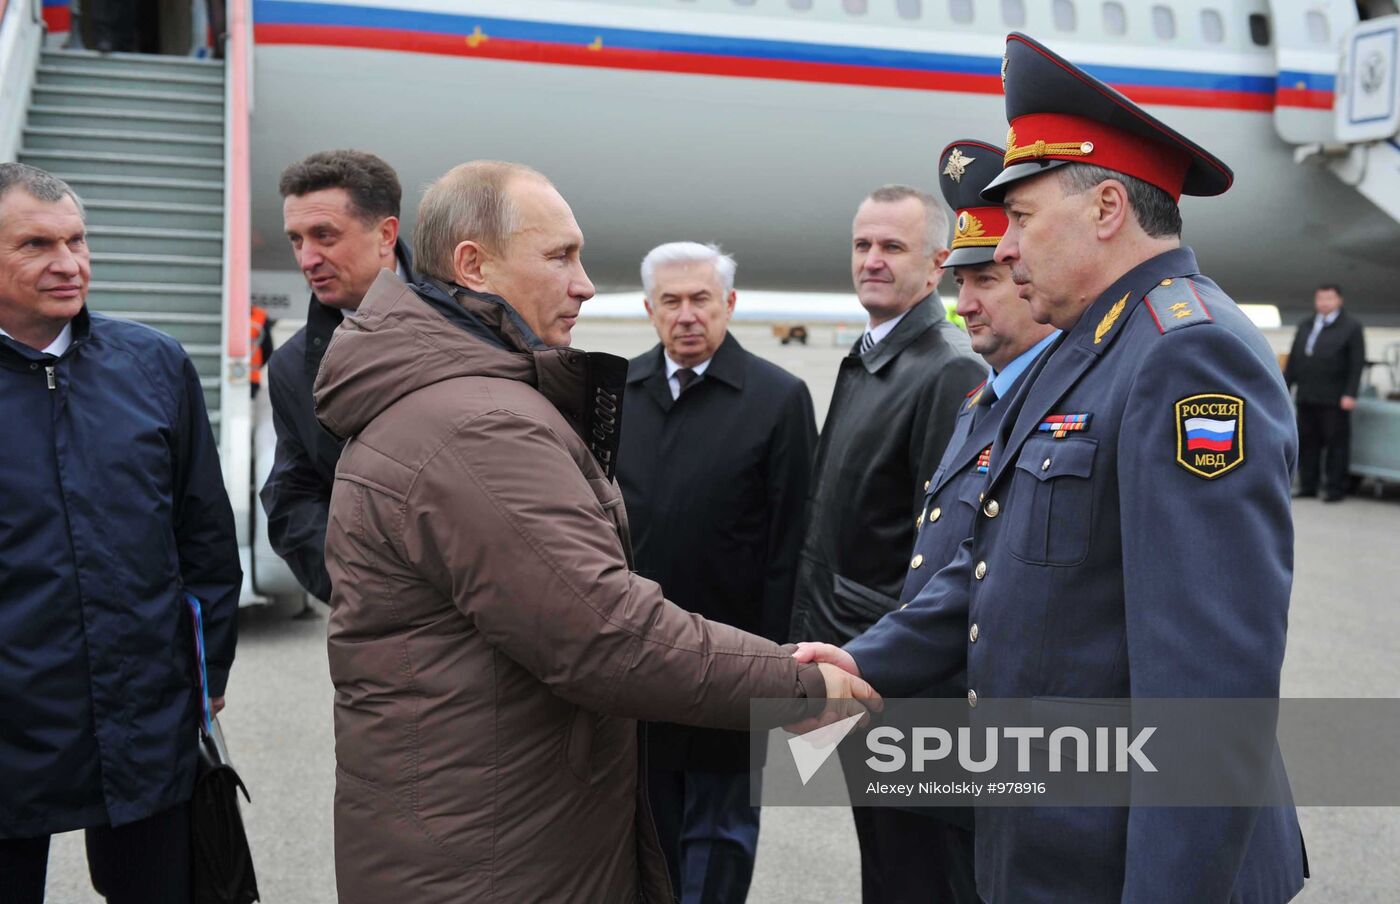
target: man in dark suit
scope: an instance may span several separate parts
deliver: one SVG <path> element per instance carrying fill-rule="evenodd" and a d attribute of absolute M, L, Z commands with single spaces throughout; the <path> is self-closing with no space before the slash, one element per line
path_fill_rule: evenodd
<path fill-rule="evenodd" d="M 1343 501 L 1347 490 L 1350 440 L 1350 412 L 1355 408 L 1365 361 L 1364 335 L 1361 324 L 1343 310 L 1343 296 L 1339 285 L 1325 284 L 1315 290 L 1315 315 L 1300 322 L 1284 373 L 1288 386 L 1297 387 L 1296 401 L 1299 442 L 1299 497 L 1317 496 L 1324 457 L 1323 502 Z"/>
<path fill-rule="evenodd" d="M 897 608 L 928 478 L 942 456 L 967 393 L 985 378 L 985 365 L 973 354 L 966 334 L 949 322 L 936 291 L 947 255 L 947 217 L 939 200 L 916 188 L 895 185 L 878 188 L 860 204 L 852 225 L 852 277 L 860 301 L 870 317 L 867 329 L 842 362 L 819 446 L 802 550 L 791 638 L 843 643 L 862 633 L 885 613 Z M 901 827 L 910 816 L 890 809 L 858 807 L 852 812 L 861 848 L 863 899 L 868 904 L 898 901 L 896 889 L 919 883 L 926 850 Z"/>
<path fill-rule="evenodd" d="M 285 230 L 298 264 L 312 291 L 305 325 L 272 354 L 267 371 L 277 441 L 274 465 L 259 495 L 267 513 L 269 540 L 275 552 L 285 560 L 304 590 L 322 601 L 329 601 L 332 587 L 326 569 L 324 551 L 330 496 L 343 443 L 319 425 L 313 410 L 312 385 L 332 335 L 347 311 L 355 311 L 382 269 L 396 270 L 405 281 L 412 280 L 410 252 L 398 235 L 401 188 L 395 171 L 376 155 L 354 150 L 335 150 L 316 153 L 284 170 L 279 187 L 283 200 Z"/>
<path fill-rule="evenodd" d="M 982 194 L 1009 214 L 994 259 L 1009 266 L 1036 318 L 1064 330 L 1013 393 L 989 454 L 989 470 L 971 535 L 907 607 L 892 613 L 843 649 L 809 644 L 796 655 L 844 665 L 886 697 L 907 695 L 964 671 L 970 718 L 982 699 L 1278 698 L 1291 584 L 1293 535 L 1289 491 L 1297 440 L 1287 391 L 1268 343 L 1221 288 L 1199 272 L 1193 251 L 1181 245 L 1180 194 L 1219 195 L 1234 178 L 1225 163 L 1025 34 L 1011 34 L 1003 67 L 1011 128 L 1001 172 Z M 1250 807 L 1052 807 L 982 807 L 976 814 L 976 890 L 988 904 L 1031 901 L 1281 904 L 1300 892 L 1307 868 L 1293 805 Z"/>
<path fill-rule="evenodd" d="M 617 476 L 627 507 L 638 573 L 659 583 L 672 601 L 693 612 L 780 642 L 789 623 L 798 549 L 816 439 L 813 405 L 804 382 L 744 349 L 726 329 L 736 302 L 734 259 L 712 246 L 680 241 L 651 250 L 641 265 L 647 310 L 661 343 L 629 363 Z M 751 879 L 758 832 L 758 809 L 750 805 L 748 737 L 746 733 L 654 723 L 649 732 L 650 795 L 655 819 L 675 887 L 686 904 L 743 901 Z"/>

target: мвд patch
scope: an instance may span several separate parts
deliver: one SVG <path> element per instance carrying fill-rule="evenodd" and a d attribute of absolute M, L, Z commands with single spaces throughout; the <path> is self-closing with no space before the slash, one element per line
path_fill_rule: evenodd
<path fill-rule="evenodd" d="M 1245 403 L 1243 399 L 1225 394 L 1199 394 L 1182 399 L 1175 403 L 1174 410 L 1177 434 L 1177 462 L 1189 472 L 1206 479 L 1215 479 L 1244 462 L 1244 429 Z"/>

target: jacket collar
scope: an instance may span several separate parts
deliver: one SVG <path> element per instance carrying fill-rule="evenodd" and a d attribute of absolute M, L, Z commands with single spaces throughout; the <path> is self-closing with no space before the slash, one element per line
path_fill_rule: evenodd
<path fill-rule="evenodd" d="M 742 390 L 744 383 L 744 350 L 732 333 L 726 333 L 725 338 L 710 360 L 709 365 L 705 371 L 705 379 L 718 380 L 738 390 Z M 666 371 L 663 346 L 659 342 L 654 348 L 630 364 L 627 379 L 629 385 L 644 382 L 659 376 L 661 384 L 666 382 Z"/>
<path fill-rule="evenodd" d="M 571 423 L 610 480 L 615 476 L 622 412 L 622 399 L 628 372 L 628 360 L 614 355 L 546 345 L 505 299 L 423 277 L 410 287 L 418 297 L 452 323 L 479 340 L 510 352 L 530 355 L 534 366 L 532 385 Z"/>
<path fill-rule="evenodd" d="M 70 345 L 63 355 L 56 357 L 34 349 L 8 336 L 0 336 L 0 349 L 8 350 L 27 362 L 48 362 L 65 359 L 71 355 L 91 337 L 92 319 L 85 303 L 78 313 L 70 321 L 72 331 Z"/>
<path fill-rule="evenodd" d="M 309 302 L 306 323 L 305 366 L 306 372 L 314 376 L 318 369 L 334 332 L 345 318 L 342 309 L 322 304 L 312 292 Z M 401 238 L 396 240 L 395 253 L 397 261 L 411 284 L 414 278 L 410 249 Z"/>
<path fill-rule="evenodd" d="M 883 339 L 865 354 L 854 352 L 869 373 L 875 374 L 888 364 L 931 326 L 947 318 L 935 291 L 911 308 L 890 334 Z"/>
<path fill-rule="evenodd" d="M 1043 417 L 1099 358 L 1107 353 L 1142 299 L 1164 279 L 1191 276 L 1199 273 L 1194 253 L 1189 247 L 1183 246 L 1158 255 L 1136 266 L 1117 280 L 1087 309 L 1072 328 L 1058 339 L 1039 357 L 1023 379 L 999 431 L 998 441 L 1005 437 L 1005 443 L 993 454 L 993 468 L 988 484 L 990 488 L 1010 467 L 1008 450 L 1017 450 L 1037 427 Z"/>

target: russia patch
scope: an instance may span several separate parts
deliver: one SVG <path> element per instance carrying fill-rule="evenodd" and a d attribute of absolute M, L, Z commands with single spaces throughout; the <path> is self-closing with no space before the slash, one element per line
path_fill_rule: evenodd
<path fill-rule="evenodd" d="M 1221 394 L 1199 394 L 1179 400 L 1174 407 L 1177 436 L 1177 463 L 1193 474 L 1206 479 L 1215 479 L 1244 462 L 1244 434 L 1245 402 L 1242 398 Z"/>

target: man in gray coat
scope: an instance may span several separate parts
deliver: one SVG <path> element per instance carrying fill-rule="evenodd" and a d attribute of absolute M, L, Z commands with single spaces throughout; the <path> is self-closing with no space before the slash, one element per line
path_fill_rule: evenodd
<path fill-rule="evenodd" d="M 859 297 L 870 318 L 867 329 L 842 362 L 819 443 L 795 594 L 792 638 L 842 644 L 859 635 L 899 603 L 927 480 L 941 458 L 964 400 L 985 377 L 985 364 L 973 354 L 967 336 L 947 320 L 935 291 L 944 271 L 948 225 L 941 203 L 931 195 L 909 186 L 889 185 L 872 192 L 859 207 L 853 223 L 852 276 Z M 900 851 L 900 833 L 884 827 L 892 811 L 860 807 L 854 811 L 862 858 L 863 893 L 866 903 L 889 900 L 903 865 L 922 855 Z"/>

